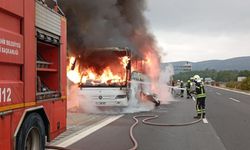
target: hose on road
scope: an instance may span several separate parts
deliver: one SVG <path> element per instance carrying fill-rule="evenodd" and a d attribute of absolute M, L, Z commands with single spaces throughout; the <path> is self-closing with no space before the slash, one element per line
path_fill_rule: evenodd
<path fill-rule="evenodd" d="M 128 150 L 136 150 L 138 147 L 138 143 L 135 137 L 134 136 L 133 131 L 135 127 L 139 122 L 138 118 L 146 118 L 142 120 L 143 123 L 148 125 L 155 126 L 187 126 L 192 125 L 201 121 L 203 119 L 201 118 L 199 119 L 194 121 L 183 123 L 171 124 L 159 123 L 151 122 L 149 121 L 157 118 L 159 118 L 159 116 L 157 115 L 136 115 L 138 116 L 133 116 L 133 118 L 135 121 L 135 122 L 130 128 L 130 138 L 134 145 L 133 147 Z"/>

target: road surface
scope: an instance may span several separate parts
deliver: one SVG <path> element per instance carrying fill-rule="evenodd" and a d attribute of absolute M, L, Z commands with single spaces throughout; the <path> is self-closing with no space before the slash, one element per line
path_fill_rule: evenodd
<path fill-rule="evenodd" d="M 221 139 L 227 150 L 245 150 L 250 149 L 250 95 L 229 91 L 212 87 L 207 87 L 207 93 L 208 97 L 207 102 L 207 114 L 208 112 L 207 118 Z"/>
<path fill-rule="evenodd" d="M 134 133 L 135 136 L 138 141 L 138 150 L 163 150 L 167 149 L 174 150 L 226 150 L 243 150 L 250 149 L 250 96 L 242 94 L 206 86 L 207 92 L 207 119 L 191 126 L 173 127 L 159 127 L 146 125 L 141 123 L 135 128 Z M 177 97 L 175 102 L 171 102 L 170 104 L 161 106 L 149 112 L 133 114 L 126 114 L 122 116 L 109 116 L 118 119 L 108 124 L 101 128 L 93 126 L 93 132 L 89 132 L 88 134 L 82 136 L 81 134 L 71 137 L 71 143 L 64 145 L 68 148 L 74 150 L 126 150 L 132 147 L 133 143 L 130 141 L 129 132 L 129 128 L 134 122 L 132 118 L 134 115 L 149 114 L 155 114 L 161 116 L 153 122 L 175 123 L 189 122 L 194 120 L 195 110 L 194 111 L 195 102 L 191 99 L 179 98 Z"/>

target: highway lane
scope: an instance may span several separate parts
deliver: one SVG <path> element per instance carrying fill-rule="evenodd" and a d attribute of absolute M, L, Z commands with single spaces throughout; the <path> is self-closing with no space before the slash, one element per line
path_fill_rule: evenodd
<path fill-rule="evenodd" d="M 196 113 L 195 112 L 195 104 L 193 100 L 189 99 L 182 98 L 178 100 L 167 105 L 162 105 L 158 108 L 149 112 L 140 113 L 132 114 L 126 114 L 122 117 L 97 131 L 67 147 L 68 148 L 74 150 L 117 150 L 127 150 L 133 146 L 130 140 L 129 135 L 129 128 L 134 122 L 132 118 L 134 115 L 143 114 L 155 114 L 161 116 L 153 122 L 171 123 L 177 123 L 193 121 L 193 117 Z M 158 127 L 145 125 L 141 123 L 134 129 L 134 134 L 138 141 L 139 146 L 138 150 L 168 150 L 166 149 L 175 150 L 225 150 L 224 146 L 215 131 L 212 127 L 210 123 L 199 122 L 199 123 L 190 126 L 172 127 Z"/>
<path fill-rule="evenodd" d="M 207 120 L 211 123 L 217 134 L 220 138 L 225 146 L 226 150 L 245 150 L 250 149 L 250 95 L 243 94 L 216 88 L 212 87 L 207 87 Z"/>
<path fill-rule="evenodd" d="M 207 91 L 207 117 L 208 123 L 202 122 L 193 126 L 172 128 L 173 127 L 154 127 L 141 124 L 137 127 L 136 127 L 134 132 L 139 144 L 139 150 L 161 150 L 165 149 L 178 150 L 198 150 L 202 149 L 211 150 L 221 150 L 225 149 L 230 150 L 243 150 L 250 149 L 250 133 L 249 135 L 250 127 L 250 95 L 246 95 L 212 87 L 206 87 Z M 125 150 L 132 147 L 128 132 L 130 127 L 133 123 L 132 117 L 136 114 L 125 114 L 123 117 L 102 128 L 67 147 L 74 150 L 80 150 L 84 149 L 93 150 L 98 150 L 100 149 L 107 150 L 113 149 L 118 150 Z M 179 100 L 168 105 L 161 105 L 160 108 L 153 110 L 154 111 L 138 114 L 159 114 L 161 117 L 155 121 L 160 122 L 175 123 L 191 121 L 194 114 L 195 116 L 194 105 L 194 100 L 175 97 Z"/>

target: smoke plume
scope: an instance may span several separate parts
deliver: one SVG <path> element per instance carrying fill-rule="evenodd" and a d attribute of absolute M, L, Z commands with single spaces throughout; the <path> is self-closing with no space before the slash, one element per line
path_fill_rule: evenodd
<path fill-rule="evenodd" d="M 159 65 L 159 57 L 158 52 L 159 48 L 156 46 L 156 42 L 152 34 L 148 31 L 147 22 L 143 14 L 146 9 L 146 0 L 59 0 L 59 5 L 63 10 L 66 16 L 68 25 L 68 36 L 69 54 L 76 55 L 87 55 L 92 52 L 88 48 L 113 47 L 129 47 L 133 52 L 133 54 L 144 58 L 149 54 L 155 59 L 155 65 Z"/>

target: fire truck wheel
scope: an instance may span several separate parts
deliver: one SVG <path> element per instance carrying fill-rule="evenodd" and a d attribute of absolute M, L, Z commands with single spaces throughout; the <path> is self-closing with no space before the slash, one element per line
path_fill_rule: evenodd
<path fill-rule="evenodd" d="M 26 118 L 21 127 L 17 136 L 16 143 L 16 149 L 19 150 L 44 150 L 45 144 L 45 129 L 43 121 L 39 114 L 35 113 L 32 113 Z"/>

